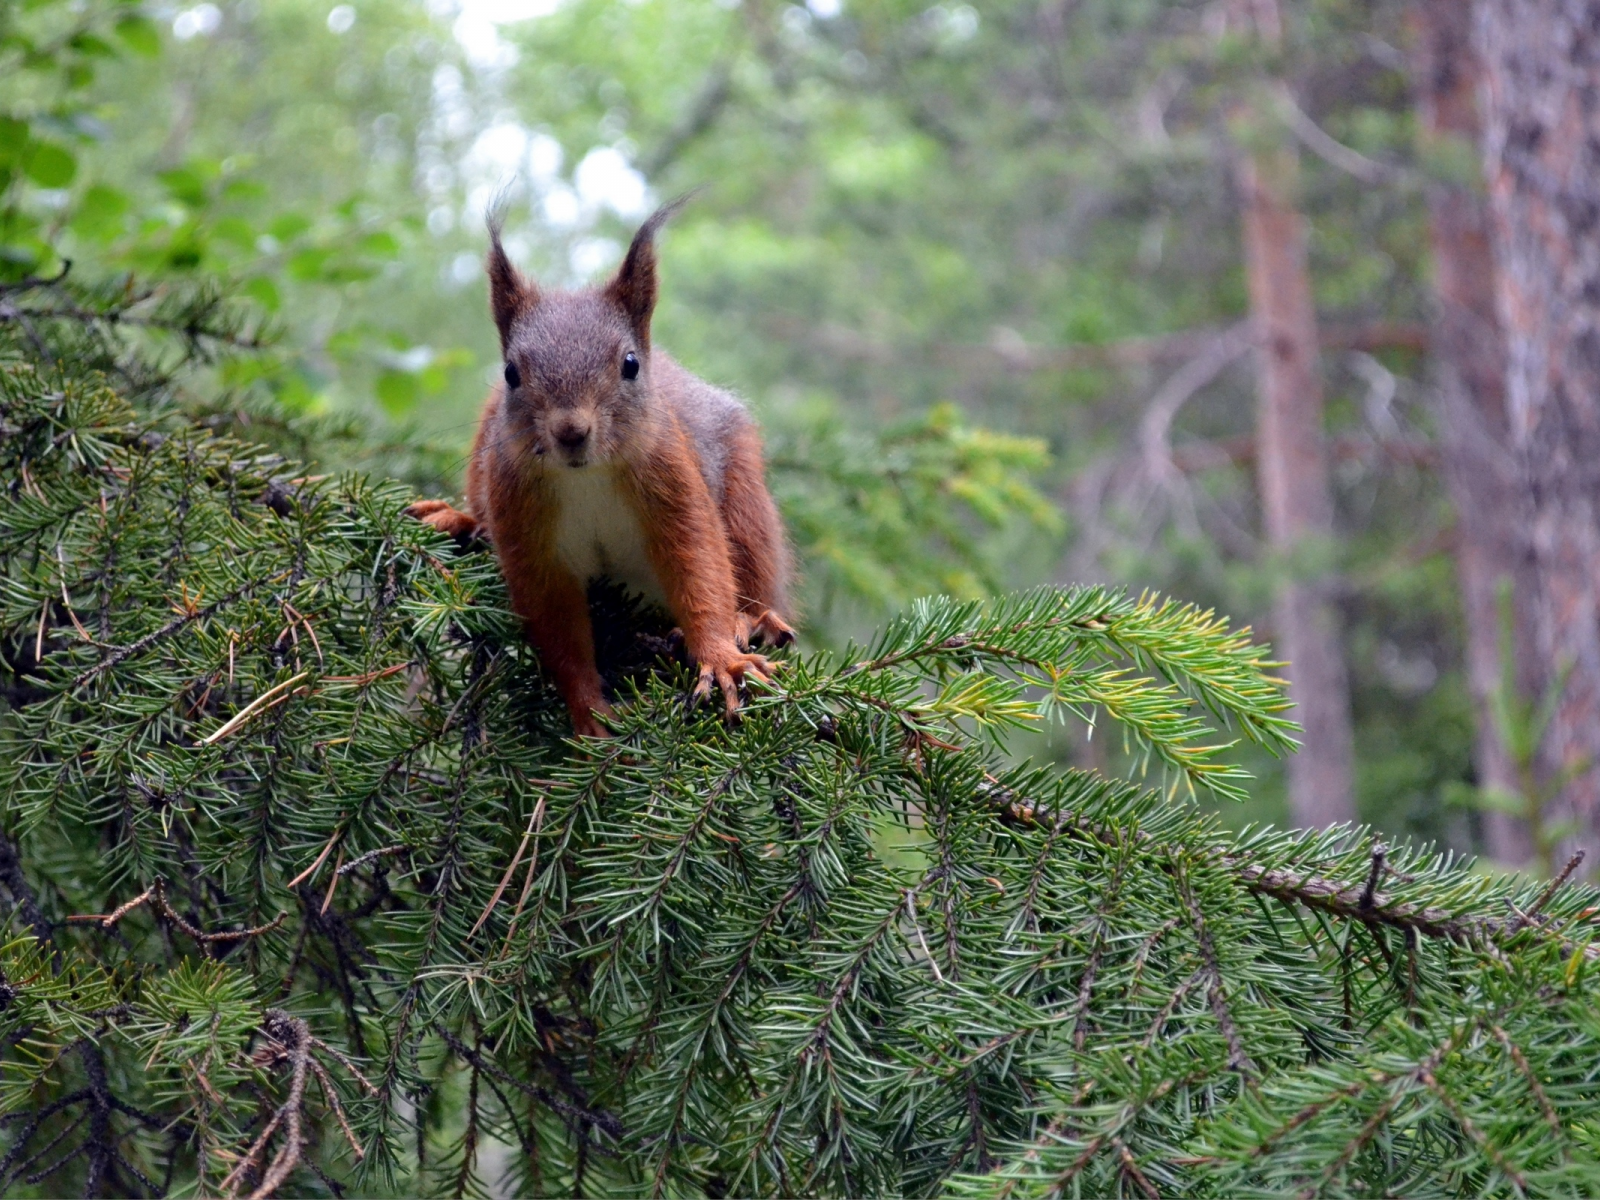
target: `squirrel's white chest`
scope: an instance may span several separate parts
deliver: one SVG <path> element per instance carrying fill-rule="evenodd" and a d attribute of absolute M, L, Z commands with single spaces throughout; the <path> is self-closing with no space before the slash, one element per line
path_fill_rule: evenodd
<path fill-rule="evenodd" d="M 548 472 L 546 481 L 555 502 L 555 548 L 558 557 L 581 582 L 604 576 L 649 600 L 664 604 L 667 599 L 649 559 L 644 531 L 632 501 L 624 493 L 615 469 L 603 466 L 577 468 L 557 468 Z"/>

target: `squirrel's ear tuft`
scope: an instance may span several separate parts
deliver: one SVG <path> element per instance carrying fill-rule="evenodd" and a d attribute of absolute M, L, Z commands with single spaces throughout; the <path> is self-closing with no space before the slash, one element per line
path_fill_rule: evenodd
<path fill-rule="evenodd" d="M 605 289 L 606 296 L 619 305 L 627 316 L 642 346 L 649 345 L 649 324 L 657 296 L 655 234 L 691 197 L 686 194 L 661 207 L 647 219 L 637 232 L 616 275 Z"/>
<path fill-rule="evenodd" d="M 501 240 L 502 216 L 497 212 L 491 212 L 489 219 L 490 248 L 487 259 L 492 314 L 499 331 L 503 349 L 508 346 L 512 323 L 519 314 L 538 302 L 538 289 L 516 269 L 505 252 Z"/>

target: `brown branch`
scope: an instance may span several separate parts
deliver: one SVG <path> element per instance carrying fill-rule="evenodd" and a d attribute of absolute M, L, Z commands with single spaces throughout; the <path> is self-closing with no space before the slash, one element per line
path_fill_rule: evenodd
<path fill-rule="evenodd" d="M 345 876 L 381 858 L 408 853 L 412 847 L 404 844 L 397 844 L 366 852 L 337 868 L 335 874 L 339 877 Z"/>
<path fill-rule="evenodd" d="M 39 905 L 36 896 L 23 871 L 21 856 L 18 849 L 4 833 L 0 831 L 0 879 L 11 896 L 14 907 L 42 946 L 52 946 L 52 930 Z"/>
<path fill-rule="evenodd" d="M 1423 468 L 1433 468 L 1438 462 L 1438 448 L 1433 442 L 1420 438 L 1376 438 L 1366 435 L 1339 435 L 1326 438 L 1327 452 L 1337 462 L 1360 461 L 1379 455 L 1397 464 Z M 1184 442 L 1171 448 L 1171 461 L 1181 472 L 1192 473 L 1224 467 L 1244 467 L 1254 463 L 1257 451 L 1254 434 L 1242 434 L 1231 437 Z"/>
<path fill-rule="evenodd" d="M 1118 900 L 1123 880 L 1126 858 L 1118 861 L 1097 909 L 1093 946 L 1080 983 L 1074 1011 L 1074 1048 L 1081 1051 L 1086 1042 L 1089 1028 L 1089 1012 L 1094 985 L 1105 947 L 1105 927 L 1106 917 Z"/>
<path fill-rule="evenodd" d="M 1085 1145 L 1084 1149 L 1067 1168 L 1052 1179 L 1053 1185 L 1048 1194 L 1065 1195 L 1065 1184 L 1071 1182 L 1088 1164 L 1105 1144 L 1116 1139 L 1120 1131 L 1145 1107 L 1161 1099 L 1175 1087 L 1191 1082 L 1186 1079 L 1169 1079 L 1156 1086 L 1147 1098 L 1139 1102 L 1125 1105 L 1115 1121 Z M 1047 1137 L 1060 1136 L 1057 1127 L 1053 1125 L 1045 1131 Z M 1042 1138 L 1035 1145 L 1043 1145 Z M 1031 1151 L 1029 1158 L 1037 1157 Z"/>
<path fill-rule="evenodd" d="M 1559 940 L 1565 953 L 1580 949 L 1579 945 L 1560 938 L 1540 922 L 1528 922 L 1521 916 L 1506 919 L 1459 917 L 1444 910 L 1397 899 L 1383 892 L 1374 892 L 1369 908 L 1360 904 L 1363 888 L 1316 876 L 1278 868 L 1269 868 L 1222 855 L 1223 861 L 1249 890 L 1345 918 L 1417 931 L 1421 934 L 1466 945 L 1502 941 L 1528 928 Z M 1600 958 L 1600 946 L 1581 945 L 1585 958 Z"/>
<path fill-rule="evenodd" d="M 1132 971 L 1129 986 L 1129 996 L 1133 995 L 1137 989 L 1145 964 L 1156 945 L 1165 935 L 1178 927 L 1181 922 L 1178 918 L 1170 918 L 1150 934 L 1135 953 L 1131 961 Z"/>
<path fill-rule="evenodd" d="M 376 1095 L 378 1090 L 355 1065 L 353 1061 L 341 1051 L 316 1037 L 311 1035 L 310 1043 L 314 1048 L 327 1054 L 342 1065 L 369 1095 Z"/>
<path fill-rule="evenodd" d="M 1375 842 L 1371 851 L 1371 863 L 1368 877 L 1358 901 L 1358 906 L 1364 911 L 1372 908 L 1377 885 L 1383 872 L 1386 855 L 1386 847 L 1380 842 Z"/>
<path fill-rule="evenodd" d="M 1305 1188 L 1298 1194 L 1299 1200 L 1311 1200 L 1321 1192 L 1380 1130 L 1384 1122 L 1403 1097 L 1404 1092 L 1397 1090 L 1389 1095 L 1363 1127 L 1324 1171 L 1319 1182 Z M 1466 1038 L 1476 1026 L 1477 1021 L 1470 1021 L 1462 1026 L 1416 1066 L 1403 1072 L 1381 1076 L 1371 1081 L 1375 1084 L 1391 1084 L 1406 1077 L 1419 1082 L 1432 1073 L 1450 1052 Z M 1291 1123 L 1280 1129 L 1270 1140 L 1276 1141 L 1297 1125 L 1294 1118 Z M 1346 1088 L 1320 1102 L 1323 1107 L 1339 1098 L 1346 1092 Z M 1309 1111 L 1313 1105 L 1302 1111 L 1307 1121 L 1316 1113 Z"/>
<path fill-rule="evenodd" d="M 306 1102 L 306 1077 L 310 1064 L 310 1031 L 305 1022 L 279 1010 L 268 1010 L 267 1015 L 267 1031 L 288 1053 L 290 1061 L 290 1093 L 279 1110 L 286 1126 L 285 1137 L 260 1184 L 250 1195 L 250 1200 L 265 1200 L 285 1184 L 301 1157 L 302 1143 L 301 1120 Z"/>
<path fill-rule="evenodd" d="M 667 132 L 662 141 L 641 159 L 639 169 L 646 178 L 653 179 L 677 159 L 683 149 L 711 127 L 726 106 L 731 94 L 732 69 L 730 61 L 723 59 L 714 63 L 709 70 L 688 109 L 674 126 Z"/>
<path fill-rule="evenodd" d="M 1579 848 L 1572 855 L 1562 870 L 1550 883 L 1524 915 L 1531 922 L 1548 903 L 1571 876 L 1584 860 L 1586 853 L 1584 849 Z"/>
<path fill-rule="evenodd" d="M 253 1165 L 263 1154 L 271 1137 L 281 1126 L 285 1128 L 285 1137 L 260 1183 L 250 1194 L 250 1200 L 268 1200 L 288 1178 L 300 1161 L 303 1148 L 302 1123 L 306 1085 L 311 1066 L 311 1041 L 307 1022 L 275 1008 L 266 1013 L 263 1031 L 270 1040 L 268 1054 L 288 1059 L 291 1069 L 289 1093 L 251 1147 L 219 1186 L 235 1198 Z"/>
<path fill-rule="evenodd" d="M 897 902 L 892 911 L 884 918 L 867 938 L 838 979 L 819 1018 L 815 1029 L 798 1056 L 798 1067 L 803 1070 L 826 1053 L 832 1024 L 845 997 L 853 988 L 873 949 L 896 925 L 901 905 Z M 938 867 L 926 874 L 913 891 L 918 890 L 937 875 Z"/>
<path fill-rule="evenodd" d="M 1505 1048 L 1528 1084 L 1538 1103 L 1545 1119 L 1557 1139 L 1565 1143 L 1566 1139 L 1564 1129 L 1549 1098 L 1524 1054 L 1500 1025 L 1496 1024 L 1489 1028 Z"/>
<path fill-rule="evenodd" d="M 1014 373 L 1087 369 L 1123 369 L 1197 357 L 1226 330 L 1216 328 L 1201 328 L 1094 344 L 1084 343 L 1055 346 L 1032 345 L 1014 333 L 1000 331 L 987 343 L 948 343 L 912 346 L 874 339 L 854 329 L 837 324 L 807 325 L 795 320 L 775 320 L 771 326 L 784 340 L 802 342 L 833 357 L 879 365 L 903 363 L 909 350 L 941 367 L 975 377 L 1000 371 Z M 1428 348 L 1429 336 L 1426 324 L 1388 321 L 1354 322 L 1327 321 L 1319 325 L 1319 339 L 1325 348 L 1365 351 L 1399 349 L 1422 352 Z"/>
<path fill-rule="evenodd" d="M 1527 1179 L 1507 1161 L 1502 1152 L 1489 1141 L 1454 1099 L 1438 1082 L 1431 1069 L 1425 1069 L 1418 1072 L 1418 1078 L 1444 1105 L 1459 1125 L 1495 1164 L 1498 1169 L 1512 1181 L 1519 1191 L 1525 1195 L 1527 1191 Z"/>
<path fill-rule="evenodd" d="M 433 1027 L 452 1052 L 469 1064 L 491 1077 L 542 1103 L 566 1119 L 586 1129 L 598 1128 L 616 1140 L 622 1138 L 624 1131 L 621 1121 L 611 1112 L 592 1110 L 560 1099 L 544 1088 L 517 1079 L 490 1059 L 482 1055 L 452 1033 L 443 1024 L 437 1023 Z"/>
<path fill-rule="evenodd" d="M 1207 977 L 1207 970 L 1202 968 L 1185 980 L 1170 996 L 1149 1027 L 1141 1045 L 1147 1049 L 1154 1045 L 1165 1025 L 1185 996 L 1198 984 Z"/>
<path fill-rule="evenodd" d="M 180 615 L 161 627 L 125 646 L 116 648 L 98 663 L 74 679 L 68 690 L 74 691 L 130 658 L 178 632 L 194 621 L 207 618 L 250 592 L 273 581 L 258 580 L 249 583 L 209 605 Z"/>
<path fill-rule="evenodd" d="M 1205 923 L 1201 909 L 1190 887 L 1181 859 L 1175 853 L 1169 858 L 1178 893 L 1187 913 L 1209 976 L 1208 1002 L 1229 1049 L 1228 1068 L 1239 1071 L 1246 1079 L 1253 1080 L 1258 1077 L 1258 1071 L 1246 1050 L 1226 999 L 1221 968 L 1209 930 Z"/>
<path fill-rule="evenodd" d="M 1600 959 L 1600 944 L 1575 943 L 1559 936 L 1542 921 L 1528 921 L 1522 914 L 1509 919 L 1459 916 L 1442 909 L 1402 900 L 1375 889 L 1368 909 L 1360 905 L 1364 887 L 1284 868 L 1271 868 L 1231 855 L 1219 848 L 1213 861 L 1234 876 L 1249 891 L 1313 909 L 1337 917 L 1407 929 L 1429 937 L 1469 945 L 1495 944 L 1527 930 L 1554 939 L 1568 955 L 1581 949 L 1586 959 Z M 1125 829 L 1114 830 L 1073 813 L 1056 813 L 1038 806 L 992 780 L 979 788 L 978 794 L 1004 820 L 1023 825 L 1048 827 L 1057 822 L 1107 846 L 1115 846 L 1130 833 Z M 1149 835 L 1136 831 L 1131 835 L 1148 845 L 1155 841 Z"/>
<path fill-rule="evenodd" d="M 312 1057 L 308 1062 L 311 1070 L 318 1080 L 322 1088 L 324 1096 L 357 1160 L 364 1160 L 365 1152 L 350 1126 L 334 1086 L 325 1068 Z"/>
<path fill-rule="evenodd" d="M 1089 1026 L 1088 1018 L 1093 988 L 1103 951 L 1103 941 L 1097 925 L 1096 939 L 1080 983 L 1074 1011 L 1074 1023 L 1073 1042 L 1075 1050 L 1081 1051 L 1086 1043 Z"/>
<path fill-rule="evenodd" d="M 121 309 L 98 311 L 71 305 L 60 305 L 48 308 L 19 308 L 9 304 L 0 309 L 0 320 L 26 321 L 31 318 L 75 321 L 82 324 L 137 327 L 182 334 L 190 339 L 202 339 L 239 349 L 262 349 L 268 344 L 259 335 L 242 335 L 203 327 L 193 320 L 181 320 L 156 316 L 133 316 Z"/>
<path fill-rule="evenodd" d="M 1334 1160 L 1324 1171 L 1321 1179 L 1317 1184 L 1306 1187 L 1298 1195 L 1298 1200 L 1313 1200 L 1326 1186 L 1380 1130 L 1401 1097 L 1398 1092 L 1389 1096 Z"/>
<path fill-rule="evenodd" d="M 1140 424 L 1139 435 L 1146 472 L 1154 482 L 1171 482 L 1178 473 L 1170 440 L 1171 426 L 1179 411 L 1188 400 L 1208 385 L 1232 363 L 1250 350 L 1256 339 L 1250 322 L 1246 320 L 1215 336 L 1207 346 L 1171 375 L 1152 396 Z"/>
<path fill-rule="evenodd" d="M 63 258 L 57 274 L 51 277 L 28 276 L 16 281 L 0 284 L 0 295 L 31 290 L 49 288 L 61 283 L 65 280 L 73 265 L 73 259 Z M 81 32 L 87 32 L 88 26 L 84 26 Z"/>
<path fill-rule="evenodd" d="M 1296 139 L 1327 163 L 1369 185 L 1396 184 L 1416 186 L 1422 182 L 1420 175 L 1406 167 L 1374 160 L 1337 140 L 1313 120 L 1294 100 L 1287 87 L 1277 89 L 1277 108 Z"/>
<path fill-rule="evenodd" d="M 1336 1090 L 1325 1097 L 1307 1104 L 1276 1130 L 1251 1148 L 1248 1157 L 1255 1158 L 1270 1152 L 1285 1137 L 1313 1119 L 1329 1107 L 1343 1099 L 1355 1097 L 1368 1088 L 1371 1081 L 1363 1078 Z"/>
<path fill-rule="evenodd" d="M 163 881 L 158 880 L 149 889 L 106 914 L 77 914 L 69 916 L 67 920 L 74 923 L 97 923 L 104 929 L 111 929 L 125 917 L 142 906 L 148 905 L 160 920 L 169 922 L 190 938 L 205 947 L 260 936 L 277 928 L 286 920 L 288 914 L 282 911 L 270 922 L 256 927 L 207 933 L 190 922 L 168 902 Z"/>
<path fill-rule="evenodd" d="M 1157 1190 L 1141 1170 L 1130 1150 L 1120 1137 L 1113 1137 L 1111 1140 L 1121 1159 L 1124 1172 L 1133 1179 L 1148 1200 L 1161 1200 Z"/>

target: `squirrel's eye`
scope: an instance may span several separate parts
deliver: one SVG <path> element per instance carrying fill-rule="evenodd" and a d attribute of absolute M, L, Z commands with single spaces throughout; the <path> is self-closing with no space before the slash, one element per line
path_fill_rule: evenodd
<path fill-rule="evenodd" d="M 515 389 L 519 387 L 521 382 L 519 370 L 514 363 L 506 362 L 504 370 L 504 378 L 509 389 Z"/>
<path fill-rule="evenodd" d="M 621 375 L 624 380 L 633 380 L 637 378 L 640 368 L 639 360 L 633 352 L 628 352 L 624 356 L 621 368 Z"/>

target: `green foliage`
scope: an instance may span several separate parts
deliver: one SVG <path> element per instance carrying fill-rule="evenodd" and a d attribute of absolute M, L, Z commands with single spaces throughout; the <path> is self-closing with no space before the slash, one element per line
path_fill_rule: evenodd
<path fill-rule="evenodd" d="M 1048 451 L 1042 440 L 1010 437 L 970 426 L 954 405 L 945 404 L 872 433 L 853 431 L 830 404 L 779 414 L 768 432 L 768 455 L 773 487 L 808 569 L 807 589 L 826 614 L 842 599 L 876 612 L 900 606 L 916 595 L 937 592 L 965 598 L 990 594 L 1005 587 L 1007 573 L 999 556 L 1003 532 L 1060 533 L 1060 513 L 1029 482 L 1029 474 L 1049 465 Z"/>
<path fill-rule="evenodd" d="M 1213 720 L 1274 751 L 1293 735 L 1262 647 L 1194 607 L 1094 588 L 1037 591 L 987 603 L 923 600 L 862 649 L 791 657 L 777 687 L 752 695 L 737 726 L 683 703 L 691 679 L 644 640 L 607 670 L 622 703 L 611 740 L 579 743 L 507 610 L 494 562 L 402 515 L 410 490 L 361 475 L 311 476 L 284 458 L 198 428 L 173 410 L 144 415 L 71 357 L 38 360 L 14 322 L 0 324 L 0 684 L 0 878 L 15 913 L 0 959 L 5 1191 L 138 1194 L 191 1185 L 222 1192 L 449 1194 L 983 1194 L 1580 1193 L 1600 1186 L 1595 1130 L 1592 889 L 1482 876 L 1428 851 L 1383 850 L 1366 831 L 1231 834 L 1186 800 L 1097 774 L 1019 765 L 1002 744 L 1069 708 L 1119 726 L 1175 784 L 1235 795 L 1244 782 L 1217 749 Z M 607 641 L 628 652 L 628 614 L 597 595 Z"/>
<path fill-rule="evenodd" d="M 190 137 L 196 113 L 168 109 L 154 81 L 169 67 L 156 26 L 124 0 L 96 0 L 82 5 L 9 5 L 0 15 L 0 284 L 76 269 L 73 278 L 93 291 L 136 272 L 140 299 L 172 289 L 185 293 L 226 280 L 232 293 L 295 334 L 244 367 L 221 363 L 216 382 L 237 391 L 231 409 L 281 424 L 285 413 L 304 419 L 294 447 L 337 465 L 356 450 L 349 434 L 330 445 L 322 435 L 330 426 L 360 424 L 365 442 L 386 413 L 400 430 L 391 447 L 412 440 L 416 402 L 458 385 L 474 358 L 463 347 L 415 341 L 361 298 L 393 290 L 403 250 L 415 252 L 420 219 L 407 203 L 391 204 L 394 180 L 387 169 L 357 175 L 345 155 L 316 190 L 293 186 L 278 160 Z M 382 454 L 373 464 L 432 483 L 451 472 L 455 438 L 447 451 Z M 234 45 L 237 54 L 200 56 L 246 110 L 254 93 L 239 86 L 250 50 Z M 295 149 L 299 157 L 325 161 L 328 145 L 308 156 L 310 138 L 332 132 L 305 129 Z M 223 111 L 222 95 L 208 95 L 203 103 L 209 119 Z M 133 172 L 119 168 L 140 153 L 151 154 Z M 358 396 L 376 396 L 379 406 L 357 403 Z M 194 415 L 217 417 L 227 404 Z M 304 64 L 302 44 L 292 52 Z"/>

